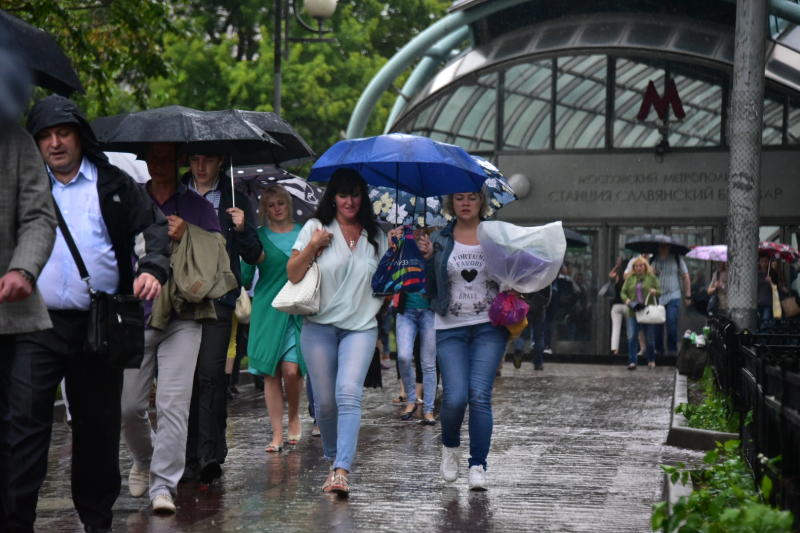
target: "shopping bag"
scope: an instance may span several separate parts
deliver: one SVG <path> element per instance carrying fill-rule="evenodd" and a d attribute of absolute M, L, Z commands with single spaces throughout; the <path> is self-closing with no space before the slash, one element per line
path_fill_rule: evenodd
<path fill-rule="evenodd" d="M 372 289 L 375 296 L 384 296 L 404 292 L 408 293 L 419 292 L 424 292 L 425 284 L 425 261 L 416 244 L 411 226 L 407 225 L 403 227 L 403 236 L 399 239 L 392 237 L 394 247 L 389 249 L 381 259 L 371 282 Z"/>
<path fill-rule="evenodd" d="M 490 322 L 495 326 L 501 325 L 506 326 L 520 323 L 526 318 L 529 306 L 526 302 L 515 293 L 506 291 L 498 294 L 493 301 L 488 312 Z"/>

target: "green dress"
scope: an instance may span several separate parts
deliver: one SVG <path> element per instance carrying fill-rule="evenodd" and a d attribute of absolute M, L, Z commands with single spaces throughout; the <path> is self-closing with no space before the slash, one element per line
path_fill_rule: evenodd
<path fill-rule="evenodd" d="M 300 332 L 302 324 L 302 316 L 288 314 L 273 308 L 271 304 L 275 296 L 288 280 L 286 266 L 294 243 L 300 230 L 300 225 L 295 225 L 289 233 L 275 233 L 265 226 L 256 230 L 264 250 L 265 260 L 256 266 L 241 262 L 243 284 L 247 285 L 251 283 L 257 267 L 259 276 L 256 284 L 252 306 L 247 352 L 249 363 L 248 371 L 253 374 L 274 376 L 279 363 L 283 361 L 298 363 L 301 374 L 305 376 L 306 368 L 300 348 Z"/>

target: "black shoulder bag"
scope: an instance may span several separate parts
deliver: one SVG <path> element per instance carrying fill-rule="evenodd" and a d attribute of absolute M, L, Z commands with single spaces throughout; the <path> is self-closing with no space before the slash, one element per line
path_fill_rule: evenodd
<path fill-rule="evenodd" d="M 87 284 L 90 296 L 90 303 L 88 323 L 84 348 L 86 352 L 95 356 L 109 366 L 116 368 L 139 368 L 142 362 L 144 347 L 144 309 L 141 300 L 135 296 L 112 294 L 94 290 L 90 283 L 90 276 L 59 208 L 57 202 L 53 201 L 59 225 L 66 243 L 75 262 L 82 280 Z"/>

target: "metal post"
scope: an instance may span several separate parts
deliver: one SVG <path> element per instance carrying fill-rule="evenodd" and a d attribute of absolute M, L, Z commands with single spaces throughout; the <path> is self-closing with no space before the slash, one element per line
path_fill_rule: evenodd
<path fill-rule="evenodd" d="M 283 0 L 274 0 L 274 57 L 274 74 L 273 78 L 274 82 L 273 111 L 280 116 L 281 110 L 281 83 L 282 37 L 282 21 L 284 16 L 283 9 Z"/>
<path fill-rule="evenodd" d="M 760 170 L 763 115 L 765 43 L 767 24 L 767 2 L 747 0 L 738 0 L 736 12 L 735 45 L 729 134 L 730 144 L 730 164 L 728 190 L 729 199 L 727 228 L 729 277 L 728 296 L 730 318 L 740 329 L 756 327 L 757 270 L 757 251 L 759 232 Z"/>

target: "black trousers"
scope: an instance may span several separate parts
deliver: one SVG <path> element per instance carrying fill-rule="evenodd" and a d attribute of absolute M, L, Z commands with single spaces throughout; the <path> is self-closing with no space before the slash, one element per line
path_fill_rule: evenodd
<path fill-rule="evenodd" d="M 227 454 L 225 432 L 227 420 L 227 377 L 225 373 L 225 365 L 232 326 L 233 308 L 215 302 L 216 320 L 203 322 L 202 337 L 195 374 L 190 411 L 186 454 L 187 466 L 204 466 L 210 462 L 223 463 Z"/>
<path fill-rule="evenodd" d="M 72 422 L 71 490 L 73 502 L 82 522 L 89 527 L 110 528 L 112 521 L 112 507 L 120 492 L 119 452 L 122 369 L 111 368 L 83 351 L 87 320 L 86 312 L 50 311 L 53 329 L 17 336 L 11 368 L 10 397 L 11 426 L 9 435 L 11 454 L 9 489 L 10 503 L 9 531 L 33 531 L 38 495 L 47 473 L 47 462 L 53 419 L 53 404 L 59 382 L 65 377 Z"/>
<path fill-rule="evenodd" d="M 8 530 L 7 522 L 8 512 L 8 476 L 10 449 L 8 437 L 10 425 L 9 400 L 9 377 L 14 348 L 15 337 L 10 335 L 0 335 L 0 533 Z"/>

